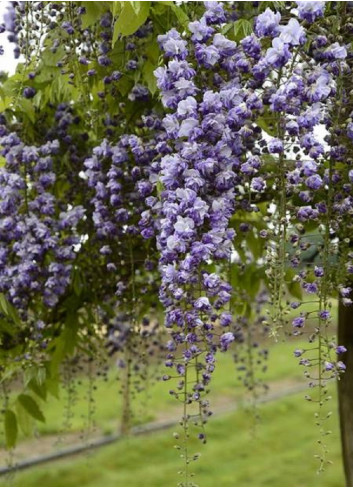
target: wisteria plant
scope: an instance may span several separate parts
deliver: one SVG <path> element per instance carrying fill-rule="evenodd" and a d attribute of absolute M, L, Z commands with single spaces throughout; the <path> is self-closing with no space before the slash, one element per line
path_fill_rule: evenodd
<path fill-rule="evenodd" d="M 264 387 L 261 377 L 268 351 L 258 340 L 266 336 L 272 340 L 299 335 L 307 339 L 307 347 L 293 352 L 308 381 L 319 436 L 319 471 L 327 464 L 326 420 L 330 415 L 330 380 L 338 379 L 344 462 L 348 486 L 353 482 L 352 420 L 353 336 L 349 328 L 352 315 L 353 231 L 353 154 L 352 44 L 353 12 L 351 2 L 292 2 L 221 2 L 11 2 L 0 29 L 7 32 L 19 62 L 15 75 L 1 73 L 0 128 L 0 382 L 3 386 L 6 444 L 10 450 L 15 445 L 17 429 L 16 402 L 12 405 L 7 394 L 14 378 L 23 379 L 23 390 L 33 403 L 39 389 L 50 390 L 72 355 L 117 355 L 125 404 L 121 429 L 126 434 L 131 426 L 131 392 L 144 389 L 149 371 L 166 383 L 166 391 L 182 405 L 180 429 L 174 433 L 183 461 L 182 486 L 194 485 L 190 463 L 198 457 L 189 450 L 189 438 L 195 436 L 206 444 L 206 422 L 212 413 L 208 395 L 218 356 L 229 350 L 255 400 Z M 338 340 L 335 334 L 332 304 L 339 303 Z"/>

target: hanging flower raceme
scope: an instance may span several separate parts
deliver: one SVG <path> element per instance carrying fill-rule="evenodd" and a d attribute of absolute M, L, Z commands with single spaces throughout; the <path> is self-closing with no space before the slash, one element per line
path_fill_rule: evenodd
<path fill-rule="evenodd" d="M 54 307 L 70 282 L 72 263 L 75 258 L 75 246 L 81 241 L 76 228 L 84 216 L 83 206 L 63 206 L 57 199 L 53 191 L 56 178 L 53 168 L 53 161 L 59 150 L 59 143 L 55 139 L 38 147 L 25 145 L 15 133 L 2 135 L 0 141 L 1 155 L 6 162 L 0 171 L 1 198 L 0 202 L 1 290 L 12 304 L 26 317 L 31 302 L 39 298 L 47 307 Z"/>
<path fill-rule="evenodd" d="M 117 288 L 116 293 L 118 297 L 124 295 L 124 277 L 131 274 L 131 248 L 138 256 L 132 265 L 143 270 L 145 266 L 152 268 L 153 255 L 149 261 L 149 253 L 146 239 L 154 236 L 153 223 L 145 200 L 149 198 L 153 188 L 150 177 L 154 167 L 150 168 L 150 161 L 157 157 L 163 146 L 163 131 L 160 131 L 160 123 L 154 115 L 143 116 L 143 124 L 150 132 L 153 127 L 154 136 L 147 138 L 138 137 L 134 135 L 125 135 L 120 138 L 117 144 L 109 143 L 107 139 L 93 149 L 92 156 L 86 159 L 84 176 L 88 185 L 93 191 L 93 196 L 89 199 L 92 206 L 92 218 L 95 230 L 94 242 L 98 243 L 100 253 L 108 271 L 116 277 Z"/>
<path fill-rule="evenodd" d="M 160 229 L 158 235 L 162 281 L 160 297 L 166 309 L 166 327 L 171 330 L 172 338 L 168 345 L 169 353 L 166 365 L 174 369 L 179 380 L 178 389 L 170 391 L 186 405 L 195 401 L 200 405 L 199 420 L 201 427 L 209 414 L 207 404 L 202 395 L 206 392 L 215 366 L 215 352 L 226 351 L 235 340 L 231 310 L 232 287 L 228 281 L 228 266 L 232 259 L 234 231 L 230 226 L 230 220 L 237 207 L 253 208 L 239 197 L 241 187 L 264 189 L 266 184 L 256 175 L 261 163 L 256 157 L 248 157 L 248 149 L 253 147 L 260 133 L 253 128 L 253 123 L 263 105 L 245 74 L 241 84 L 241 78 L 256 61 L 257 54 L 248 56 L 248 43 L 238 45 L 221 34 L 218 26 L 226 19 L 222 4 L 211 2 L 206 4 L 206 12 L 201 19 L 190 24 L 191 40 L 186 40 L 174 29 L 158 39 L 169 62 L 155 72 L 164 107 L 172 109 L 163 122 L 174 152 L 163 157 L 160 163 L 159 181 L 162 188 L 160 195 Z M 189 420 L 184 414 L 184 429 Z M 204 441 L 206 436 L 202 432 L 199 437 Z"/>

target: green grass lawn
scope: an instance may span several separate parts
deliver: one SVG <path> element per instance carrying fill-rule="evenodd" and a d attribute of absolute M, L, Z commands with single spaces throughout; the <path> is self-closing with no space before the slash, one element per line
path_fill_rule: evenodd
<path fill-rule="evenodd" d="M 208 442 L 205 446 L 196 441 L 191 450 L 201 452 L 201 458 L 191 465 L 196 474 L 195 483 L 202 486 L 335 486 L 345 485 L 340 457 L 339 432 L 335 396 L 327 410 L 332 410 L 333 414 L 326 427 L 334 432 L 326 439 L 330 450 L 329 458 L 334 462 L 324 473 L 317 475 L 318 462 L 314 456 L 318 451 L 318 431 L 314 419 L 315 405 L 304 401 L 305 392 L 259 406 L 261 420 L 253 434 L 253 418 L 248 411 L 241 409 L 233 413 L 212 418 L 207 426 Z M 50 463 L 20 472 L 11 480 L 11 484 L 17 486 L 176 486 L 180 480 L 178 472 L 181 468 L 179 452 L 173 448 L 175 441 L 172 435 L 174 429 L 126 439 L 88 453 Z M 272 344 L 267 373 L 263 376 L 267 382 L 279 382 L 277 389 L 294 382 L 303 381 L 303 372 L 292 352 L 306 344 L 301 341 Z M 116 375 L 112 368 L 108 381 L 97 380 L 95 416 L 97 425 L 103 433 L 117 432 L 119 424 L 120 402 Z M 220 355 L 212 386 L 211 400 L 215 404 L 223 397 L 230 405 L 240 399 L 244 391 L 236 377 L 234 364 L 230 356 Z M 175 400 L 167 394 L 172 382 L 158 382 L 150 388 L 148 405 L 144 412 L 136 412 L 139 423 L 159 418 L 159 413 L 178 413 Z M 65 395 L 58 400 L 52 399 L 42 406 L 48 423 L 37 425 L 40 434 L 57 434 L 62 430 Z M 82 430 L 85 424 L 87 381 L 83 379 L 77 387 L 77 401 L 74 408 L 71 431 Z M 335 394 L 335 384 L 330 385 L 331 394 Z M 7 479 L 3 477 L 3 485 L 7 484 Z"/>
<path fill-rule="evenodd" d="M 338 422 L 335 414 L 330 420 L 327 426 L 334 431 L 327 439 L 330 450 L 329 457 L 334 463 L 318 476 L 316 472 L 318 463 L 314 456 L 317 451 L 317 428 L 314 424 L 312 405 L 303 400 L 303 395 L 296 395 L 261 406 L 261 421 L 253 435 L 247 412 L 240 411 L 230 415 L 214 418 L 208 425 L 209 443 L 205 446 L 199 446 L 198 441 L 193 444 L 193 450 L 201 451 L 201 458 L 191 466 L 195 474 L 195 483 L 201 486 L 344 486 L 344 481 L 340 458 Z M 68 460 L 48 464 L 19 473 L 11 482 L 16 486 L 176 486 L 181 477 L 176 473 L 180 470 L 181 462 L 178 452 L 173 448 L 172 430 L 164 432 L 127 439 L 97 450 L 91 454 L 72 457 Z"/>

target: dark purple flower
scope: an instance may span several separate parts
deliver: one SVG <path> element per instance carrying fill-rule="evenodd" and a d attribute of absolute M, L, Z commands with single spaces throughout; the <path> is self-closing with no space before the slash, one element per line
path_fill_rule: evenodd
<path fill-rule="evenodd" d="M 336 351 L 337 354 L 342 354 L 346 352 L 347 351 L 346 347 L 345 347 L 341 345 L 339 346 L 337 346 L 335 351 Z"/>
<path fill-rule="evenodd" d="M 280 139 L 276 138 L 272 138 L 268 143 L 268 149 L 270 153 L 282 153 L 284 148 L 283 147 L 283 143 Z"/>
<path fill-rule="evenodd" d="M 279 32 L 279 25 L 281 18 L 281 14 L 278 12 L 273 12 L 269 7 L 264 12 L 257 17 L 255 21 L 254 30 L 257 36 L 262 37 L 270 36 L 275 37 Z"/>
<path fill-rule="evenodd" d="M 293 327 L 300 328 L 302 328 L 304 326 L 305 322 L 305 318 L 301 316 L 294 318 L 292 322 Z"/>
<path fill-rule="evenodd" d="M 298 16 L 300 19 L 308 21 L 309 23 L 313 23 L 316 19 L 324 15 L 325 7 L 325 1 L 297 1 L 297 6 Z"/>
<path fill-rule="evenodd" d="M 25 87 L 23 91 L 23 96 L 28 99 L 33 98 L 35 96 L 36 92 L 34 88 L 32 87 Z"/>

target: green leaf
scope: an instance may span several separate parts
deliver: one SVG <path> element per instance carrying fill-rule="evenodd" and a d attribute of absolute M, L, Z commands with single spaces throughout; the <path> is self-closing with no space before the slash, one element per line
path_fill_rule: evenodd
<path fill-rule="evenodd" d="M 260 12 L 262 12 L 269 8 L 273 10 L 278 11 L 282 10 L 285 6 L 285 2 L 281 1 L 262 1 L 261 3 L 260 1 L 259 8 Z"/>
<path fill-rule="evenodd" d="M 146 47 L 145 50 L 147 57 L 155 66 L 156 69 L 158 65 L 158 61 L 161 54 L 159 46 L 157 41 L 155 40 L 151 40 Z"/>
<path fill-rule="evenodd" d="M 64 329 L 60 336 L 55 339 L 55 351 L 51 354 L 50 373 L 51 378 L 58 376 L 59 366 L 65 357 L 74 353 L 77 343 L 78 337 L 79 321 L 75 312 L 71 313 L 68 313 L 65 320 L 65 324 Z"/>
<path fill-rule="evenodd" d="M 139 27 L 144 24 L 149 14 L 151 1 L 147 1 L 145 2 L 122 2 L 122 8 L 117 20 L 114 25 L 113 34 L 112 45 L 114 46 L 119 36 L 119 35 L 126 36 L 131 35 L 136 32 Z M 140 8 L 137 14 L 136 5 L 133 8 L 132 3 L 136 4 L 140 4 Z"/>
<path fill-rule="evenodd" d="M 129 1 L 129 2 L 131 5 L 136 15 L 139 15 L 141 8 L 141 3 L 143 2 L 139 1 Z"/>
<path fill-rule="evenodd" d="M 2 112 L 4 111 L 11 106 L 12 100 L 12 98 L 7 96 L 6 96 L 0 99 L 0 112 Z"/>
<path fill-rule="evenodd" d="M 72 283 L 73 289 L 76 295 L 76 296 L 80 296 L 82 292 L 83 288 L 82 278 L 79 270 L 78 269 L 74 269 L 72 276 Z"/>
<path fill-rule="evenodd" d="M 10 315 L 9 314 L 8 303 L 3 293 L 0 293 L 0 305 L 1 309 L 6 316 Z"/>
<path fill-rule="evenodd" d="M 293 279 L 295 275 L 295 271 L 292 269 L 288 269 L 286 272 L 285 277 L 285 281 L 287 285 L 287 289 L 290 294 L 294 297 L 299 300 L 302 300 L 303 296 L 302 294 L 302 290 L 301 286 L 299 282 L 293 281 Z"/>
<path fill-rule="evenodd" d="M 262 117 L 259 117 L 256 121 L 258 126 L 268 134 L 274 137 L 277 133 L 275 124 L 278 123 L 276 119 L 272 117 L 266 117 L 266 119 Z"/>
<path fill-rule="evenodd" d="M 57 68 L 57 63 L 62 60 L 62 59 L 65 54 L 65 50 L 64 46 L 59 46 L 54 52 L 49 48 L 44 49 L 42 53 L 41 54 L 41 61 L 44 67 L 51 68 L 56 68 L 58 72 L 59 70 L 58 66 Z M 43 74 L 43 70 L 45 73 L 45 68 L 43 68 L 39 74 L 37 78 L 36 76 L 35 82 L 42 82 L 41 78 L 37 79 Z"/>
<path fill-rule="evenodd" d="M 182 26 L 187 28 L 190 20 L 188 16 L 181 7 L 174 4 L 173 5 L 172 9 L 179 22 Z"/>
<path fill-rule="evenodd" d="M 103 13 L 108 10 L 111 10 L 112 6 L 111 4 L 118 4 L 121 2 L 111 2 L 85 1 L 81 3 L 85 8 L 85 13 L 82 17 L 82 28 L 86 28 L 96 23 Z"/>
<path fill-rule="evenodd" d="M 118 89 L 122 96 L 126 96 L 131 90 L 134 84 L 133 81 L 125 76 L 124 75 L 116 84 L 118 88 Z"/>
<path fill-rule="evenodd" d="M 143 77 L 152 95 L 156 92 L 157 88 L 157 86 L 156 79 L 154 75 L 154 71 L 156 67 L 151 62 L 147 60 L 144 64 L 143 67 Z"/>
<path fill-rule="evenodd" d="M 26 436 L 30 436 L 33 428 L 33 419 L 23 407 L 21 404 L 17 403 L 16 408 L 16 410 L 18 425 L 21 430 Z"/>
<path fill-rule="evenodd" d="M 46 384 L 40 384 L 37 380 L 33 379 L 29 382 L 28 386 L 37 396 L 44 400 L 46 400 L 47 394 Z"/>
<path fill-rule="evenodd" d="M 45 422 L 45 418 L 37 403 L 31 396 L 25 394 L 21 394 L 17 397 L 18 401 L 34 419 L 39 420 L 37 421 Z"/>
<path fill-rule="evenodd" d="M 4 423 L 5 433 L 6 445 L 7 449 L 9 449 L 13 448 L 16 444 L 18 430 L 16 414 L 11 410 L 10 409 L 6 409 L 4 417 Z"/>
<path fill-rule="evenodd" d="M 234 24 L 234 32 L 235 40 L 238 42 L 242 40 L 245 37 L 251 34 L 253 30 L 251 22 L 246 19 L 238 19 Z"/>
<path fill-rule="evenodd" d="M 29 120 L 34 124 L 35 122 L 35 111 L 32 103 L 28 99 L 22 98 L 18 102 L 21 107 L 23 111 L 23 114 L 26 115 Z"/>
<path fill-rule="evenodd" d="M 233 22 L 227 24 L 222 27 L 221 32 L 223 35 L 227 34 L 232 28 L 234 24 L 233 23 Z"/>
<path fill-rule="evenodd" d="M 51 377 L 47 379 L 46 384 L 47 391 L 54 397 L 58 399 L 59 399 L 60 393 L 60 389 L 59 391 L 60 385 L 60 381 L 59 376 L 51 376 Z"/>
<path fill-rule="evenodd" d="M 114 17 L 116 17 L 121 11 L 122 6 L 120 1 L 115 1 L 113 2 L 109 2 L 111 6 L 111 8 L 110 9 L 113 16 Z"/>
<path fill-rule="evenodd" d="M 16 310 L 7 300 L 4 294 L 0 293 L 0 308 L 5 315 L 13 320 L 15 324 L 20 325 L 21 325 L 21 321 Z"/>

